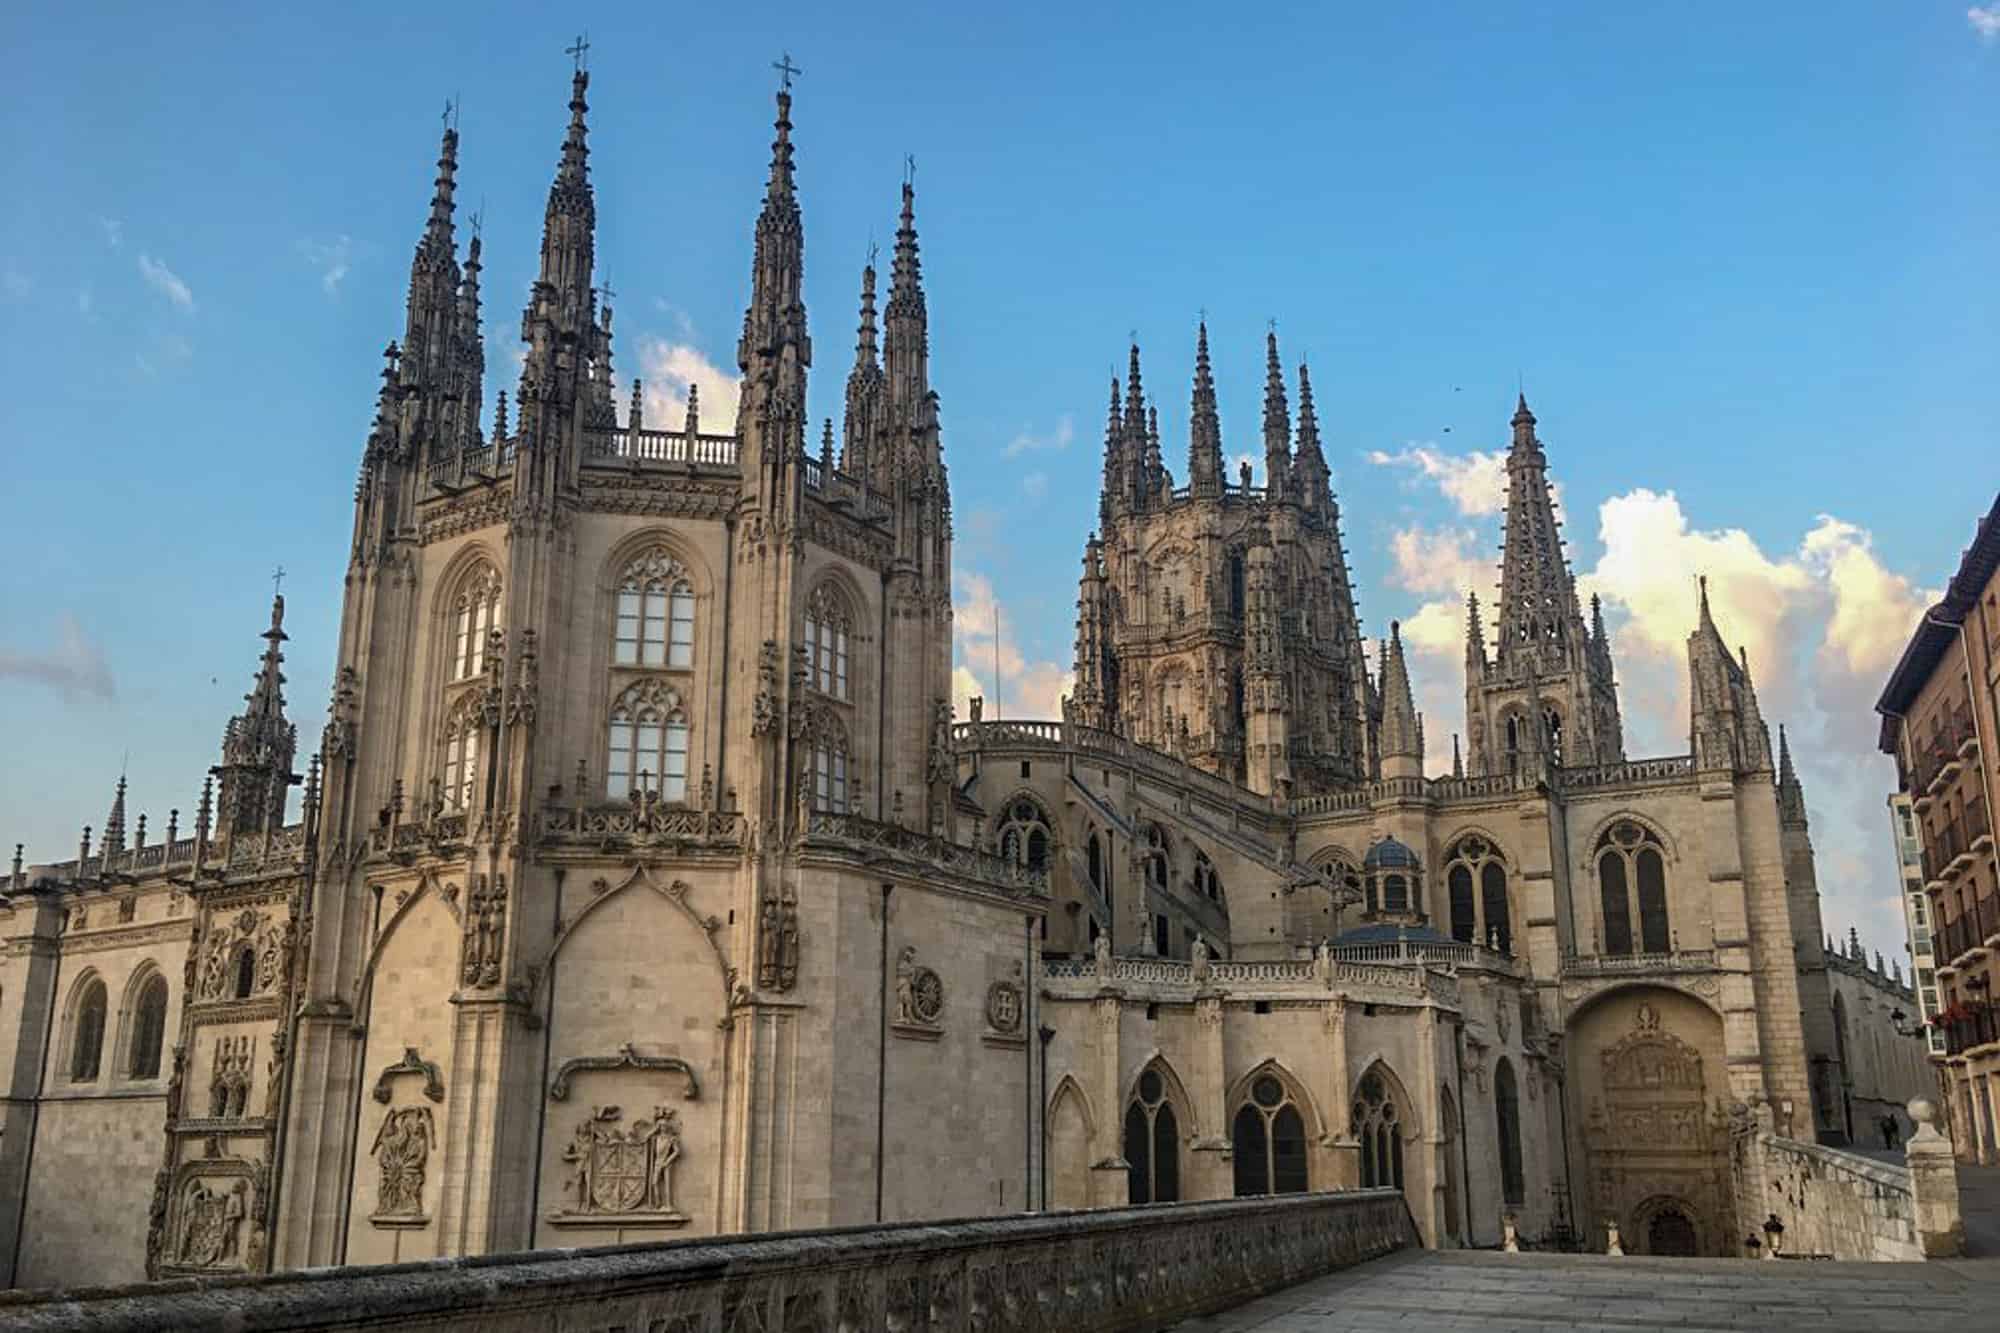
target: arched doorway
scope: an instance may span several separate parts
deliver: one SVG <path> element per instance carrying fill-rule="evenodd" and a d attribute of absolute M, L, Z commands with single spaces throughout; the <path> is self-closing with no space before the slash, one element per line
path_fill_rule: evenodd
<path fill-rule="evenodd" d="M 1647 1229 L 1647 1253 L 1654 1256 L 1693 1257 L 1698 1254 L 1697 1235 L 1692 1221 L 1685 1212 L 1677 1207 L 1664 1207 L 1653 1215 Z"/>

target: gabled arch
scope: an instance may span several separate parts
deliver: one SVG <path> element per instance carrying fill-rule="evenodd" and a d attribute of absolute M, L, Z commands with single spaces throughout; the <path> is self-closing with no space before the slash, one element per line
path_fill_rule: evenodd
<path fill-rule="evenodd" d="M 1195 1101 L 1189 1095 L 1176 1070 L 1163 1053 L 1156 1049 L 1135 1071 L 1122 1090 L 1121 1105 L 1128 1104 L 1136 1097 L 1140 1080 L 1148 1070 L 1158 1072 L 1165 1084 L 1169 1101 L 1174 1103 L 1177 1116 L 1181 1123 L 1183 1136 L 1191 1141 L 1201 1137 Z"/>
<path fill-rule="evenodd" d="M 1073 1074 L 1065 1073 L 1058 1081 L 1054 1091 L 1049 1098 L 1047 1115 L 1051 1124 L 1054 1120 L 1057 1108 L 1064 1103 L 1066 1098 L 1073 1100 L 1080 1110 L 1089 1140 L 1094 1142 L 1097 1129 L 1097 1118 L 1088 1094 Z"/>
<path fill-rule="evenodd" d="M 679 533 L 667 527 L 647 527 L 625 535 L 608 550 L 599 568 L 600 592 L 607 597 L 614 597 L 623 578 L 633 565 L 657 549 L 686 574 L 698 599 L 707 596 L 713 589 L 714 579 L 699 550 Z"/>
<path fill-rule="evenodd" d="M 1233 1108 L 1248 1097 L 1254 1079 L 1267 1074 L 1277 1077 L 1295 1102 L 1307 1112 L 1308 1130 L 1311 1135 L 1322 1140 L 1330 1137 L 1330 1128 L 1324 1110 L 1313 1097 L 1307 1085 L 1295 1075 L 1276 1057 L 1266 1057 L 1237 1077 L 1230 1086 L 1224 1105 Z"/>
<path fill-rule="evenodd" d="M 1668 864 L 1677 864 L 1683 857 L 1675 841 L 1659 821 L 1629 809 L 1619 809 L 1600 818 L 1589 830 L 1586 836 L 1573 845 L 1581 850 L 1587 867 L 1594 866 L 1595 855 L 1612 826 L 1621 822 L 1629 822 L 1646 829 L 1665 851 Z"/>
<path fill-rule="evenodd" d="M 372 985 L 381 956 L 390 938 L 410 917 L 419 902 L 427 898 L 434 898 L 443 904 L 456 926 L 463 928 L 463 917 L 457 900 L 458 888 L 441 884 L 439 877 L 431 870 L 420 871 L 417 886 L 391 908 L 388 918 L 380 925 L 354 986 L 353 1012 L 357 1026 L 363 1025 L 366 1006 L 372 995 Z"/>
<path fill-rule="evenodd" d="M 1387 1062 L 1376 1056 L 1364 1064 L 1349 1093 L 1346 1130 L 1361 1150 L 1361 1181 L 1364 1186 L 1393 1184 L 1408 1189 L 1410 1181 L 1408 1146 L 1421 1137 L 1419 1108 Z"/>
<path fill-rule="evenodd" d="M 728 1013 L 738 970 L 728 962 L 719 937 L 725 925 L 720 917 L 699 915 L 688 901 L 691 886 L 677 879 L 662 886 L 645 865 L 638 865 L 621 883 L 609 884 L 591 896 L 565 923 L 538 960 L 528 968 L 531 988 L 529 1003 L 543 1022 L 550 1019 L 552 965 L 568 941 L 574 937 L 582 923 L 607 902 L 634 888 L 644 887 L 674 905 L 706 940 L 717 970 L 723 1012 Z"/>
<path fill-rule="evenodd" d="M 443 683 L 453 684 L 478 678 L 485 668 L 489 635 L 505 624 L 503 561 L 476 542 L 455 555 L 442 572 L 438 583 L 439 593 L 435 608 L 443 646 Z"/>

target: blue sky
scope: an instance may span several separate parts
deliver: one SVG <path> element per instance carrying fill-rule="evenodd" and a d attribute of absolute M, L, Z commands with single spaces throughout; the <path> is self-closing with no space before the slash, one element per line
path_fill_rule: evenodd
<path fill-rule="evenodd" d="M 1518 381 L 1540 414 L 1578 571 L 1610 608 L 1635 752 L 1686 748 L 1681 656 L 1698 568 L 1717 582 L 1724 633 L 1748 643 L 1770 715 L 1792 719 L 1811 799 L 1830 923 L 1900 953 L 1869 704 L 1925 593 L 1946 578 L 1989 496 L 1999 391 L 1995 245 L 2000 225 L 2000 10 L 1947 0 L 1798 5 L 1054 6 L 760 6 L 721 11 L 607 3 L 589 16 L 600 265 L 617 289 L 620 371 L 669 404 L 689 380 L 726 385 L 770 135 L 771 61 L 787 49 L 804 69 L 795 112 L 820 415 L 837 414 L 867 244 L 890 238 L 903 155 L 914 154 L 935 356 L 956 503 L 962 660 L 990 695 L 992 597 L 1002 603 L 1002 687 L 1012 711 L 1052 711 L 1069 658 L 1077 555 L 1094 517 L 1105 381 L 1136 329 L 1176 472 L 1183 472 L 1194 319 L 1208 311 L 1228 447 L 1255 450 L 1262 330 L 1275 318 L 1287 360 L 1309 357 L 1368 632 L 1407 621 L 1434 751 L 1459 724 L 1455 602 L 1495 580 L 1494 465 Z M 0 557 L 0 722 L 10 751 L 0 787 L 5 839 L 53 860 L 101 817 L 126 752 L 137 809 L 189 812 L 223 724 L 247 687 L 275 565 L 287 569 L 292 714 L 315 737 L 325 708 L 355 472 L 384 342 L 399 334 L 409 255 L 425 214 L 444 99 L 462 99 L 461 220 L 484 201 L 489 388 L 505 383 L 566 101 L 570 29 L 533 5 L 351 6 L 311 13 L 31 3 L 0 17 L 13 71 L 0 130 L 9 201 L 0 207 L 0 424 L 10 481 Z"/>

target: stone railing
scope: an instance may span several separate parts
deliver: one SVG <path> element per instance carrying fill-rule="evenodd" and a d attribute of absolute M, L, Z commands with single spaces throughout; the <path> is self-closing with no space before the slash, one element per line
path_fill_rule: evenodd
<path fill-rule="evenodd" d="M 1588 790 L 1597 788 L 1685 782 L 1693 781 L 1696 766 L 1692 755 L 1627 761 L 1602 766 L 1554 769 L 1557 786 L 1564 792 Z"/>
<path fill-rule="evenodd" d="M 106 1333 L 152 1330 L 426 1330 L 432 1333 L 524 1333 L 559 1328 L 575 1333 L 701 1333 L 745 1329 L 832 1333 L 836 1330 L 1063 1330 L 1067 1333 L 1113 1333 L 1164 1328 L 1185 1318 L 1241 1305 L 1265 1293 L 1420 1244 L 1405 1201 L 1398 1191 L 1377 1189 L 956 1221 L 538 1252 L 236 1278 L 187 1279 L 126 1287 L 0 1294 L 0 1324 L 27 1333 L 88 1328 Z"/>
<path fill-rule="evenodd" d="M 807 846 L 832 842 L 881 848 L 921 862 L 950 874 L 977 881 L 1012 895 L 1027 893 L 1044 896 L 1049 893 L 1049 875 L 1046 868 L 1034 868 L 1006 857 L 953 843 L 947 839 L 852 814 L 815 811 L 808 817 Z"/>
<path fill-rule="evenodd" d="M 185 872 L 195 869 L 202 850 L 199 838 L 177 838 L 35 867 L 32 875 L 24 871 L 18 882 L 0 871 L 0 891 L 19 891 L 37 882 L 68 884 L 112 882 Z M 252 872 L 294 867 L 305 849 L 305 827 L 301 821 L 268 834 L 247 834 L 209 840 L 203 865 L 211 871 Z"/>
<path fill-rule="evenodd" d="M 738 464 L 740 443 L 736 436 L 640 429 L 588 430 L 584 432 L 583 460 L 587 466 L 613 461 L 642 466 L 648 464 L 694 465 L 733 468 Z"/>
<path fill-rule="evenodd" d="M 1373 964 L 1402 965 L 1426 964 L 1470 968 L 1513 974 L 1521 973 L 1523 965 L 1517 958 L 1496 949 L 1464 942 L 1394 940 L 1386 942 L 1331 946 L 1331 954 L 1336 961 Z"/>
<path fill-rule="evenodd" d="M 1616 955 L 1564 955 L 1559 966 L 1563 977 L 1597 977 L 1639 974 L 1711 972 L 1718 968 L 1714 950 L 1674 950 Z"/>
<path fill-rule="evenodd" d="M 1044 960 L 1041 977 L 1058 998 L 1089 998 L 1101 986 L 1113 986 L 1138 997 L 1184 1002 L 1206 987 L 1233 989 L 1241 993 L 1278 998 L 1311 998 L 1339 988 L 1381 992 L 1384 1002 L 1410 1003 L 1413 998 L 1428 994 L 1440 1004 L 1455 1009 L 1461 1000 L 1459 982 L 1452 974 L 1415 962 L 1358 962 L 1329 959 L 1190 962 L 1186 960 L 1148 958 L 1112 958 L 1101 967 L 1094 959 Z"/>
<path fill-rule="evenodd" d="M 539 815 L 539 834 L 546 843 L 583 845 L 595 848 L 673 843 L 736 847 L 742 844 L 745 819 L 740 812 L 708 811 L 652 803 L 645 805 L 621 804 L 602 807 L 578 806 L 555 806 L 544 808 Z"/>
<path fill-rule="evenodd" d="M 1766 1106 L 1747 1116 L 1739 1105 L 1732 1143 L 1732 1181 L 1738 1220 L 1748 1236 L 1760 1238 L 1765 1257 L 1815 1258 L 1854 1261 L 1912 1261 L 1960 1256 L 1964 1242 L 1952 1145 L 1935 1127 L 1935 1107 L 1920 1098 L 1907 1108 L 1918 1128 L 1906 1147 L 1906 1164 L 1900 1165 L 1774 1134 Z"/>
<path fill-rule="evenodd" d="M 1269 809 L 1269 800 L 1163 752 L 1097 728 L 1059 721 L 984 720 L 954 724 L 951 736 L 959 753 L 1043 751 L 1070 752 L 1130 767 L 1167 785 L 1190 787 L 1227 808 L 1260 811 Z"/>

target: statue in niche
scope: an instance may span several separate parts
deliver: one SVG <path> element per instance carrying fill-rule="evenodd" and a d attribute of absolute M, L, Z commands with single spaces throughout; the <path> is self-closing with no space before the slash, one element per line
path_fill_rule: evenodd
<path fill-rule="evenodd" d="M 1192 978 L 1198 982 L 1207 980 L 1211 974 L 1209 947 L 1203 937 L 1197 934 L 1191 947 Z"/>
<path fill-rule="evenodd" d="M 1108 934 L 1099 933 L 1093 945 L 1095 971 L 1098 978 L 1109 978 L 1111 974 L 1111 944 Z"/>
<path fill-rule="evenodd" d="M 762 907 L 759 924 L 759 984 L 767 988 L 776 988 L 778 975 L 779 935 L 778 906 L 773 899 L 767 898 Z"/>
<path fill-rule="evenodd" d="M 898 1013 L 898 1021 L 906 1024 L 919 1022 L 915 1015 L 916 1000 L 915 996 L 916 952 L 913 946 L 906 946 L 899 956 L 896 973 L 896 994 Z"/>
<path fill-rule="evenodd" d="M 780 914 L 777 984 L 779 989 L 788 991 L 796 985 L 798 971 L 800 939 L 796 904 L 785 903 Z"/>
<path fill-rule="evenodd" d="M 411 1106 L 391 1110 L 385 1117 L 370 1151 L 376 1158 L 380 1172 L 376 1216 L 419 1216 L 422 1212 L 422 1193 L 429 1153 L 435 1140 L 435 1127 L 431 1107 Z"/>

